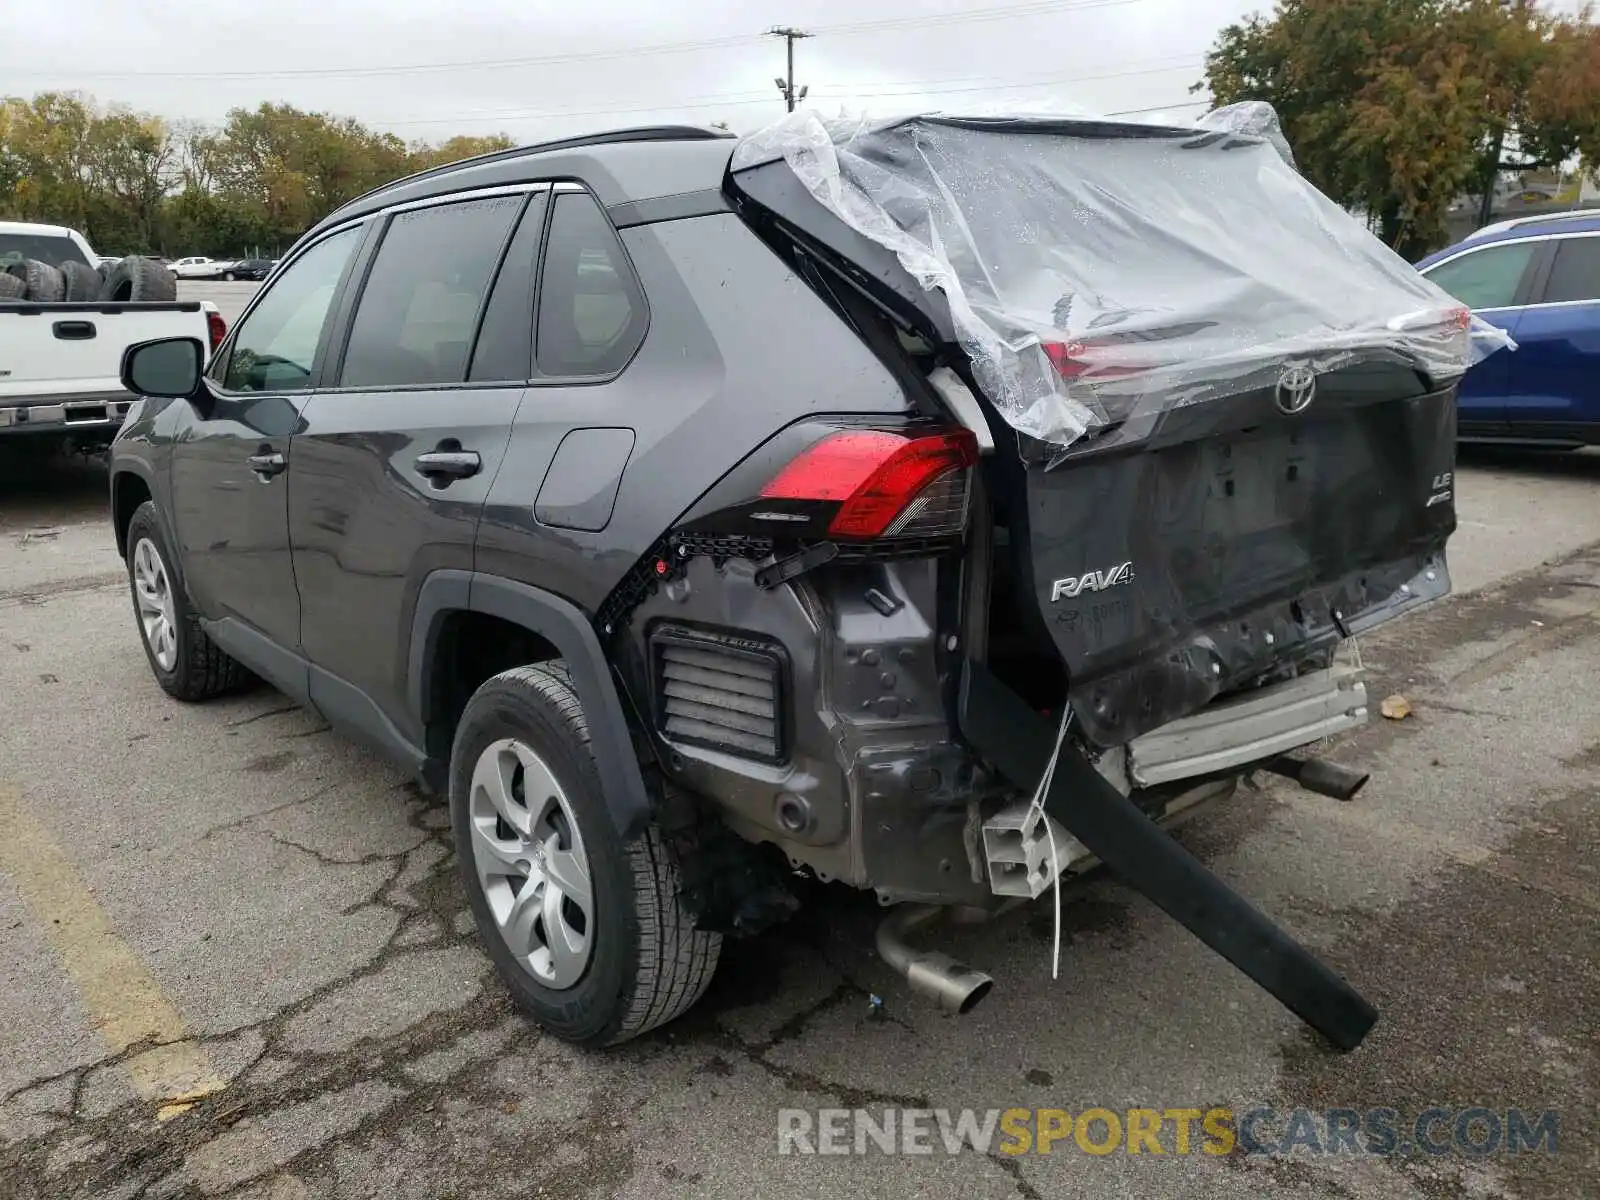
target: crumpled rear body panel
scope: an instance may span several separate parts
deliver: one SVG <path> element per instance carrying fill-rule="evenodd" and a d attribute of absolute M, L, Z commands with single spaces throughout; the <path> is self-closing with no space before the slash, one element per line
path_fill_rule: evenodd
<path fill-rule="evenodd" d="M 1295 171 L 1272 124 L 1234 105 L 1187 129 L 1094 119 L 918 116 L 886 121 L 827 120 L 804 110 L 742 141 L 732 155 L 733 176 L 782 160 L 816 200 L 851 229 L 890 250 L 923 289 L 940 292 L 979 386 L 1009 425 L 1057 450 L 1117 422 L 1276 385 L 1290 365 L 1320 374 L 1374 356 L 1408 363 L 1440 383 L 1458 377 L 1481 356 L 1510 342 L 1503 332 L 1473 320 L 1459 303 L 1428 281 Z"/>

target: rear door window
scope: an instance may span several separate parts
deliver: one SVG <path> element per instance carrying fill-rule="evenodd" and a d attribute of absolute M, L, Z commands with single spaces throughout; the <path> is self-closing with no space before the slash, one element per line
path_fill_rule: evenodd
<path fill-rule="evenodd" d="M 1524 274 L 1541 242 L 1529 240 L 1491 246 L 1462 254 L 1425 272 L 1426 277 L 1471 309 L 1489 309 L 1513 306 Z"/>
<path fill-rule="evenodd" d="M 614 375 L 630 360 L 643 338 L 648 319 L 643 293 L 615 229 L 593 197 L 581 191 L 556 194 L 546 246 L 539 297 L 536 345 L 537 364 L 542 375 L 558 377 L 594 377 Z"/>
<path fill-rule="evenodd" d="M 1600 236 L 1557 239 L 1555 243 L 1555 253 L 1550 274 L 1540 301 L 1546 303 L 1564 303 L 1588 301 L 1600 299 Z"/>
<path fill-rule="evenodd" d="M 386 387 L 433 386 L 464 382 L 479 311 L 525 196 L 513 195 L 450 203 L 396 214 L 391 220 L 366 281 L 354 315 L 338 385 L 342 387 Z"/>

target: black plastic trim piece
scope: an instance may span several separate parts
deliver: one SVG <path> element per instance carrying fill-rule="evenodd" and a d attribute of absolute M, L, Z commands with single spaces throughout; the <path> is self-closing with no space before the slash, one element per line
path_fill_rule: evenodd
<path fill-rule="evenodd" d="M 306 659 L 237 618 L 227 617 L 212 621 L 201 620 L 202 629 L 221 649 L 298 704 L 311 706 L 309 687 L 309 665 Z"/>
<path fill-rule="evenodd" d="M 614 204 L 606 210 L 613 224 L 619 229 L 649 224 L 731 212 L 732 208 L 725 194 L 719 189 L 705 189 L 697 191 L 681 193 L 660 197 Z"/>
<path fill-rule="evenodd" d="M 343 731 L 362 736 L 377 749 L 417 773 L 427 775 L 427 753 L 423 748 L 412 743 L 395 726 L 374 700 L 358 687 L 320 667 L 309 665 L 308 684 L 311 705 L 331 724 Z"/>
<path fill-rule="evenodd" d="M 423 581 L 413 619 L 408 686 L 412 707 L 426 726 L 432 652 L 447 611 L 464 610 L 499 617 L 539 635 L 553 645 L 567 665 L 586 718 L 595 762 L 607 807 L 623 840 L 632 841 L 648 824 L 651 806 L 618 686 L 588 617 L 577 607 L 560 596 L 520 582 L 480 573 L 447 570 L 434 572 Z M 464 605 L 460 592 L 464 585 L 467 590 Z"/>
<path fill-rule="evenodd" d="M 130 476 L 138 479 L 153 502 L 154 512 L 167 546 L 175 549 L 179 544 L 169 518 L 167 505 L 161 502 L 161 492 L 156 485 L 155 470 L 145 458 L 129 455 L 118 457 L 112 467 L 107 491 L 109 503 L 108 508 L 114 523 L 114 534 L 119 558 L 126 558 L 127 551 L 125 529 L 117 520 L 116 499 L 119 477 Z M 180 555 L 174 552 L 167 566 L 174 578 L 173 583 L 187 595 Z M 132 510 L 126 516 L 131 520 Z"/>
<path fill-rule="evenodd" d="M 1076 837 L 1110 869 L 1234 965 L 1342 1051 L 1358 1047 L 1377 1020 L 1378 1011 L 1349 984 L 1198 861 L 1109 782 L 1070 741 L 1062 747 L 1044 803 L 1045 811 Z M 982 665 L 968 661 L 963 674 L 959 715 L 961 734 L 1013 784 L 1027 792 L 1036 786 L 1049 761 L 1057 736 L 1049 723 Z"/>

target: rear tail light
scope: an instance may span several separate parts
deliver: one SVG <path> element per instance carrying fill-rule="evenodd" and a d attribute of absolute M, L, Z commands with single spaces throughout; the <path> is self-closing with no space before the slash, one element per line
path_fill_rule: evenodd
<path fill-rule="evenodd" d="M 1114 365 L 1094 361 L 1093 355 L 1104 350 L 1082 342 L 1042 342 L 1041 348 L 1058 374 L 1068 382 L 1083 378 L 1093 381 L 1126 376 L 1137 373 L 1138 368 Z"/>
<path fill-rule="evenodd" d="M 975 435 L 966 430 L 910 435 L 878 430 L 851 430 L 831 434 L 807 449 L 780 471 L 761 491 L 761 499 L 837 504 L 827 526 L 827 537 L 844 540 L 958 535 L 965 530 L 969 475 L 979 456 Z"/>
<path fill-rule="evenodd" d="M 207 311 L 207 320 L 210 348 L 213 352 L 217 349 L 226 336 L 227 330 L 226 324 L 220 313 L 213 311 Z"/>

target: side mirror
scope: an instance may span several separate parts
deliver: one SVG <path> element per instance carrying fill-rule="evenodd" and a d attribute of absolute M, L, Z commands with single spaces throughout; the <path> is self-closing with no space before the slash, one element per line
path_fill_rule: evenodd
<path fill-rule="evenodd" d="M 121 370 L 121 381 L 123 388 L 137 396 L 160 398 L 188 399 L 194 397 L 200 387 L 205 351 L 200 340 L 193 338 L 165 338 L 132 345 L 124 353 Z"/>

